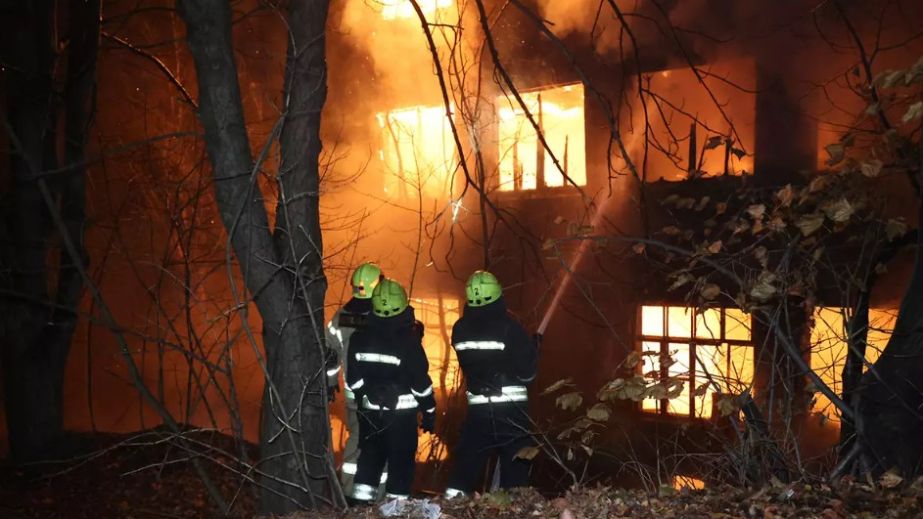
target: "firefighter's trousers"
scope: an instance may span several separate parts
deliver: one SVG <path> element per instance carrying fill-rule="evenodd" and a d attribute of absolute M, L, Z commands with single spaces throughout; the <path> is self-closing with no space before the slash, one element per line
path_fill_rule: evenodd
<path fill-rule="evenodd" d="M 341 475 L 341 482 L 345 495 L 352 496 L 354 481 L 358 467 L 360 430 L 357 405 L 353 398 L 346 399 L 346 418 L 347 440 L 344 447 L 342 468 Z M 380 498 L 384 495 L 387 478 L 387 465 L 381 475 L 381 483 L 378 488 L 377 497 Z"/>
<path fill-rule="evenodd" d="M 388 468 L 386 487 L 387 497 L 409 497 L 414 479 L 415 459 L 418 438 L 417 429 L 417 409 L 390 411 L 367 410 L 360 408 L 358 412 L 360 438 L 359 447 L 358 467 L 351 496 L 358 501 L 371 501 L 375 499 L 382 472 L 386 464 Z"/>
<path fill-rule="evenodd" d="M 533 444 L 529 431 L 530 427 L 526 402 L 508 402 L 469 405 L 466 418 L 462 426 L 461 436 L 454 457 L 454 464 L 449 479 L 446 494 L 450 497 L 461 494 L 469 495 L 477 489 L 488 459 L 492 452 L 498 451 L 500 463 L 500 488 L 514 488 L 528 485 L 530 465 L 528 461 L 515 457 L 522 448 Z"/>

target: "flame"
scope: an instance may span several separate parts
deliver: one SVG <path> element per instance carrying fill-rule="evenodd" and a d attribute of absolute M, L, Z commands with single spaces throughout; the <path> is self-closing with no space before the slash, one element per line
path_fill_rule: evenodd
<path fill-rule="evenodd" d="M 848 351 L 846 324 L 847 320 L 847 309 L 832 307 L 817 307 L 814 313 L 814 325 L 811 336 L 811 345 L 810 366 L 820 379 L 838 395 L 842 393 L 841 377 Z M 873 364 L 879 357 L 890 337 L 896 322 L 897 311 L 870 308 L 868 337 L 865 361 Z M 813 412 L 821 415 L 823 422 L 829 421 L 838 426 L 840 422 L 839 411 L 827 397 L 818 392 L 812 407 Z"/>
<path fill-rule="evenodd" d="M 705 483 L 703 480 L 687 475 L 674 475 L 672 482 L 673 489 L 679 490 L 686 488 L 693 490 L 701 490 L 705 488 Z"/>
<path fill-rule="evenodd" d="M 712 417 L 715 399 L 724 394 L 739 394 L 752 383 L 754 375 L 753 347 L 749 345 L 730 344 L 726 341 L 752 341 L 749 316 L 739 309 L 710 308 L 697 310 L 693 307 L 641 306 L 642 358 L 642 374 L 652 382 L 660 380 L 662 344 L 667 343 L 667 352 L 670 359 L 667 375 L 670 379 L 685 381 L 682 393 L 668 400 L 666 412 L 670 414 L 688 416 L 694 412 L 694 417 L 706 419 Z M 659 412 L 661 401 L 649 398 L 642 401 L 642 411 Z M 681 340 L 693 338 L 697 339 L 694 349 L 692 343 Z M 691 386 L 690 375 L 696 386 L 694 392 Z M 689 365 L 694 356 L 694 371 Z"/>
<path fill-rule="evenodd" d="M 416 19 L 417 15 L 410 1 L 408 0 L 377 0 L 382 6 L 381 15 L 384 20 L 406 19 Z M 419 5 L 424 14 L 428 17 L 437 11 L 451 7 L 455 4 L 453 0 L 418 0 Z"/>
<path fill-rule="evenodd" d="M 586 185 L 584 89 L 582 84 L 572 84 L 519 94 L 533 119 L 541 127 L 546 142 L 568 177 L 578 185 Z M 540 143 L 534 128 L 522 108 L 514 98 L 502 96 L 497 99 L 499 124 L 499 187 L 500 191 L 531 190 L 538 188 L 538 160 Z M 566 180 L 546 150 L 542 152 L 544 187 L 561 187 Z"/>
<path fill-rule="evenodd" d="M 416 197 L 418 191 L 422 194 L 433 197 L 445 197 L 450 193 L 456 153 L 456 149 L 448 118 L 443 106 L 417 106 L 375 114 L 381 133 L 382 148 L 379 153 L 386 173 L 385 192 L 394 195 Z"/>
<path fill-rule="evenodd" d="M 453 324 L 458 320 L 460 313 L 460 302 L 456 299 L 428 298 L 414 298 L 412 303 L 416 316 L 424 324 L 424 335 L 423 344 L 429 364 L 429 373 L 434 383 L 434 387 L 437 395 L 448 396 L 454 393 L 458 389 L 461 376 L 457 358 L 450 342 Z"/>

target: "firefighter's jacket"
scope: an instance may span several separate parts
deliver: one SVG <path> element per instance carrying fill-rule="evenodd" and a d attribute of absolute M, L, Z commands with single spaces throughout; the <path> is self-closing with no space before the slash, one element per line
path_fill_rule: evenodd
<path fill-rule="evenodd" d="M 360 410 L 401 410 L 418 409 L 424 412 L 435 413 L 435 403 L 432 382 L 428 373 L 428 363 L 422 344 L 422 337 L 411 306 L 397 316 L 385 318 L 370 315 L 367 326 L 355 332 L 350 339 L 348 363 L 346 374 L 346 389 L 353 392 Z"/>
<path fill-rule="evenodd" d="M 341 367 L 347 369 L 350 339 L 355 332 L 366 325 L 371 314 L 371 299 L 363 299 L 353 298 L 336 312 L 327 326 L 326 331 L 327 357 L 326 364 L 328 382 L 328 387 L 334 387 L 338 385 L 338 375 Z M 347 399 L 352 399 L 353 395 L 347 389 L 346 394 Z"/>
<path fill-rule="evenodd" d="M 465 306 L 463 316 L 455 323 L 452 333 L 452 343 L 465 378 L 469 405 L 527 401 L 527 385 L 535 379 L 537 367 L 537 353 L 536 348 L 524 328 L 508 315 L 504 299 L 500 298 L 493 303 L 480 307 Z"/>

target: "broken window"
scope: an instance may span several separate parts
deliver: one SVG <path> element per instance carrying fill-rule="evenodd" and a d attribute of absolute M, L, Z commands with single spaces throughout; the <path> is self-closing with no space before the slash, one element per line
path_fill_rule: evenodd
<path fill-rule="evenodd" d="M 755 138 L 756 96 L 752 85 L 756 67 L 752 60 L 740 59 L 711 63 L 697 67 L 695 71 L 687 66 L 643 75 L 644 89 L 641 97 L 635 91 L 628 98 L 628 107 L 620 126 L 622 142 L 639 176 L 651 182 L 661 180 L 676 181 L 694 178 L 727 175 L 744 175 L 753 173 Z M 619 149 L 612 163 L 617 171 L 627 174 L 631 172 Z"/>
<path fill-rule="evenodd" d="M 459 386 L 461 375 L 456 355 L 451 345 L 451 334 L 453 326 L 460 316 L 460 308 L 459 299 L 438 298 L 414 298 L 411 303 L 414 308 L 416 317 L 424 324 L 424 335 L 423 344 L 429 364 L 429 371 L 436 393 L 448 396 L 454 393 Z"/>
<path fill-rule="evenodd" d="M 573 185 L 586 185 L 585 127 L 584 114 L 584 86 L 578 83 L 528 92 L 520 92 L 523 102 L 532 118 L 532 122 L 514 96 L 501 96 L 498 100 L 499 138 L 499 181 L 498 186 L 501 191 L 524 191 Z M 538 137 L 533 122 L 540 128 L 548 149 L 543 146 Z"/>
<path fill-rule="evenodd" d="M 380 157 L 385 169 L 385 192 L 392 196 L 417 198 L 420 194 L 432 197 L 447 197 L 451 191 L 456 154 L 456 147 L 444 106 L 416 106 L 377 114 L 377 119 L 381 132 L 381 145 Z"/>
<path fill-rule="evenodd" d="M 385 20 L 404 19 L 416 19 L 418 16 L 415 11 L 412 4 L 409 0 L 376 0 L 381 6 L 381 12 L 382 16 Z M 439 10 L 454 6 L 454 0 L 418 0 L 418 4 L 424 14 L 428 17 Z"/>
<path fill-rule="evenodd" d="M 754 372 L 754 363 L 750 316 L 741 310 L 732 308 L 701 308 L 674 306 L 642 306 L 641 311 L 641 334 L 639 340 L 643 359 L 642 368 L 644 377 L 652 381 L 682 384 L 682 391 L 673 398 L 660 399 L 648 398 L 642 401 L 642 410 L 646 412 L 700 418 L 711 418 L 724 395 L 739 395 L 752 384 Z"/>
<path fill-rule="evenodd" d="M 848 334 L 846 328 L 850 316 L 850 310 L 844 308 L 828 307 L 817 307 L 814 313 L 814 325 L 812 329 L 810 363 L 811 368 L 829 388 L 838 395 L 842 394 L 842 375 L 848 352 Z M 893 330 L 897 315 L 897 310 L 870 309 L 867 345 L 865 359 L 868 364 L 875 363 L 886 345 Z M 818 391 L 812 404 L 812 412 L 820 415 L 823 423 L 830 421 L 837 425 L 840 423 L 839 411 L 828 398 Z M 863 371 L 868 368 L 865 364 Z"/>

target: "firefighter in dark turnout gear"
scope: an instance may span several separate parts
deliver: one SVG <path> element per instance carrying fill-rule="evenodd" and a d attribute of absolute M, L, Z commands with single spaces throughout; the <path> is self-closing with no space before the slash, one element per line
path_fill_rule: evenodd
<path fill-rule="evenodd" d="M 467 385 L 468 408 L 446 493 L 447 497 L 470 495 L 475 489 L 491 451 L 499 451 L 501 488 L 509 488 L 528 485 L 529 462 L 516 456 L 522 448 L 532 444 L 529 428 L 527 385 L 536 377 L 537 350 L 524 328 L 507 314 L 501 286 L 495 276 L 486 271 L 477 271 L 469 279 L 466 285 L 467 302 L 463 315 L 453 326 L 452 342 Z"/>
<path fill-rule="evenodd" d="M 372 300 L 372 314 L 367 327 L 356 331 L 351 340 L 346 382 L 346 388 L 354 393 L 358 407 L 360 431 L 358 468 L 351 497 L 354 502 L 373 502 L 383 467 L 388 464 L 387 498 L 408 498 L 413 482 L 418 435 L 417 413 L 422 413 L 421 428 L 427 432 L 433 432 L 435 425 L 435 401 L 432 382 L 428 373 L 428 363 L 422 344 L 422 335 L 404 289 L 395 281 L 384 278 L 374 290 Z"/>
<path fill-rule="evenodd" d="M 351 339 L 356 331 L 365 327 L 372 310 L 372 293 L 382 277 L 381 269 L 375 263 L 363 263 L 354 270 L 351 280 L 352 298 L 340 309 L 335 314 L 327 326 L 326 336 L 328 348 L 327 374 L 328 378 L 328 394 L 333 396 L 339 388 L 339 374 L 341 367 L 346 370 Z M 359 426 L 356 401 L 351 390 L 344 390 L 346 410 L 346 426 L 348 434 L 341 471 L 341 481 L 346 495 L 351 494 L 353 481 L 357 468 L 357 461 L 359 453 Z M 383 473 L 382 481 L 386 480 L 387 474 Z"/>

